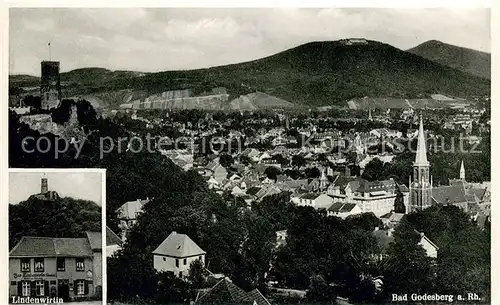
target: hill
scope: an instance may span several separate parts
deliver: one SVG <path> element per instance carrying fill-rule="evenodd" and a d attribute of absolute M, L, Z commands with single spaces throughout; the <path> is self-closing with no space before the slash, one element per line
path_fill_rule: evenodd
<path fill-rule="evenodd" d="M 276 97 L 293 103 L 313 106 L 328 105 L 344 105 L 349 99 L 365 97 L 424 98 L 436 93 L 461 97 L 490 96 L 490 81 L 440 64 L 376 41 L 368 41 L 362 44 L 349 44 L 343 40 L 308 43 L 262 59 L 236 64 L 194 70 L 178 71 L 170 71 L 146 74 L 114 71 L 110 75 L 109 70 L 96 68 L 75 70 L 62 75 L 62 79 L 73 82 L 64 92 L 66 96 L 103 94 L 112 95 L 116 91 L 129 89 L 135 91 L 147 92 L 146 96 L 170 90 L 189 88 L 196 92 L 203 92 L 219 86 L 227 88 L 232 98 L 259 91 L 269 93 Z"/>
<path fill-rule="evenodd" d="M 491 78 L 491 54 L 471 49 L 460 47 L 434 40 L 430 40 L 408 50 L 407 51 L 438 63 L 442 65 L 451 67 L 467 73 L 489 79 Z"/>
<path fill-rule="evenodd" d="M 101 207 L 91 201 L 75 199 L 69 197 L 59 198 L 51 202 L 44 201 L 39 199 L 35 196 L 32 196 L 27 200 L 14 205 L 9 205 L 9 250 L 24 236 L 61 237 L 80 237 L 85 235 L 85 231 L 101 231 Z"/>

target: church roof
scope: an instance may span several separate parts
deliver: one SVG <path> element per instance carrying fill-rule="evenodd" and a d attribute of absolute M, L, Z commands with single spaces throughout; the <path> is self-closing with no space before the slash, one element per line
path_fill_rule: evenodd
<path fill-rule="evenodd" d="M 452 204 L 463 203 L 467 202 L 463 188 L 457 185 L 453 185 L 449 186 L 444 186 L 436 187 L 432 189 L 432 198 L 436 203 L 445 204 Z"/>
<path fill-rule="evenodd" d="M 424 134 L 423 123 L 422 118 L 420 118 L 419 128 L 418 135 L 417 149 L 415 161 L 413 165 L 416 166 L 429 166 L 429 163 L 427 159 L 426 143 L 425 132 Z"/>
<path fill-rule="evenodd" d="M 174 231 L 152 252 L 155 254 L 172 257 L 178 257 L 180 258 L 185 257 L 196 256 L 201 255 L 206 253 L 192 240 L 188 236 L 184 234 L 179 234 Z"/>

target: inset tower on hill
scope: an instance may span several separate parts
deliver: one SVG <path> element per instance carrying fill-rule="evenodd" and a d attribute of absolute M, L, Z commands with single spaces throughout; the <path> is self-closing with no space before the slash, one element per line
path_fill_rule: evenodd
<path fill-rule="evenodd" d="M 59 194 L 55 191 L 50 191 L 48 187 L 48 179 L 46 178 L 41 178 L 41 192 L 30 196 L 30 199 L 36 199 L 46 201 L 52 201 L 56 200 L 60 198 Z"/>
<path fill-rule="evenodd" d="M 55 61 L 41 61 L 41 84 L 40 88 L 41 92 L 41 109 L 49 109 L 58 107 L 60 101 L 62 96 L 60 82 L 60 63 Z"/>

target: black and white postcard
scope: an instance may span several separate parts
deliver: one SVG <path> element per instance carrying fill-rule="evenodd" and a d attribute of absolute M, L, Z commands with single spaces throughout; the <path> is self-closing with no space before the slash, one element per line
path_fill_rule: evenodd
<path fill-rule="evenodd" d="M 85 173 L 24 172 L 9 174 L 10 300 L 21 304 L 25 297 L 58 297 L 65 301 L 96 302 L 101 295 L 108 304 L 131 305 L 176 304 L 202 305 L 367 304 L 495 304 L 491 295 L 492 165 L 492 48 L 491 9 L 474 7 L 371 7 L 343 8 L 325 4 L 322 8 L 274 7 L 94 7 L 11 7 L 9 11 L 8 130 L 9 168 L 106 169 L 106 198 L 99 197 L 101 187 Z M 94 258 L 102 252 L 106 276 L 100 277 Z M 97 255 L 92 239 L 103 239 Z M 104 224 L 100 221 L 101 205 L 106 216 Z"/>

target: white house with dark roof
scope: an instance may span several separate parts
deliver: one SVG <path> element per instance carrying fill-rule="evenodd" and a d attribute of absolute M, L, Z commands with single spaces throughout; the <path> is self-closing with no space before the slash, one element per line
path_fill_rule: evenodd
<path fill-rule="evenodd" d="M 206 252 L 199 247 L 189 236 L 173 231 L 153 252 L 153 264 L 155 269 L 159 272 L 172 272 L 177 276 L 181 277 L 189 275 L 188 274 L 191 263 L 199 259 L 205 265 L 205 256 Z"/>

